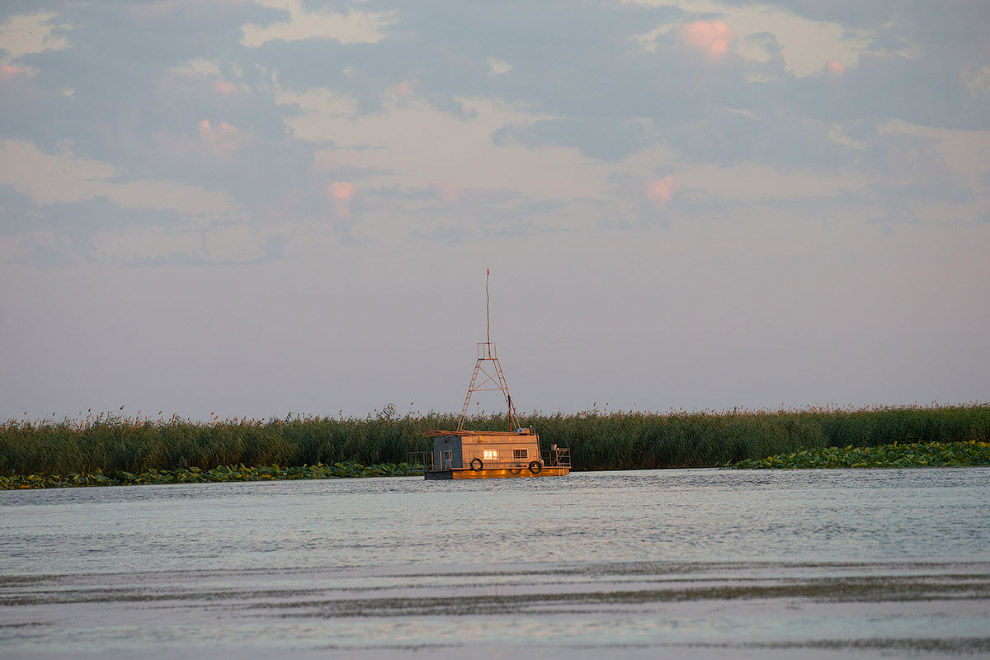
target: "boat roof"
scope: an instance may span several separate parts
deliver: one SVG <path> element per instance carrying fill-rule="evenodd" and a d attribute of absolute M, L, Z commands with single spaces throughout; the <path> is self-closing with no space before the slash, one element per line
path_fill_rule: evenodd
<path fill-rule="evenodd" d="M 536 435 L 531 428 L 521 428 L 515 431 L 466 430 L 432 430 L 426 431 L 423 435 L 427 437 L 446 436 L 444 435 L 461 437 L 483 435 L 487 436 L 510 437 L 514 437 L 530 435 Z"/>

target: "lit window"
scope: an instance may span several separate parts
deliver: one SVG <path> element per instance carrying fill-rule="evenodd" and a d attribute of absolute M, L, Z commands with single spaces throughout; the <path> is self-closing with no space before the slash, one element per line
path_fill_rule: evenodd
<path fill-rule="evenodd" d="M 485 461 L 498 461 L 498 450 L 483 450 L 483 457 Z"/>
<path fill-rule="evenodd" d="M 524 460 L 528 458 L 528 449 L 513 449 L 513 460 Z"/>

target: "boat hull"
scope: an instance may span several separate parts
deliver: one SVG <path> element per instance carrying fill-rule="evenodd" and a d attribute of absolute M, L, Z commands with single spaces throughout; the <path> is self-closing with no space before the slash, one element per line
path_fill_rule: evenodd
<path fill-rule="evenodd" d="M 570 467 L 554 467 L 544 466 L 540 472 L 534 473 L 527 468 L 510 468 L 474 470 L 469 468 L 464 468 L 441 470 L 432 470 L 425 472 L 425 479 L 430 480 L 459 479 L 521 478 L 556 476 L 564 476 L 570 473 Z"/>

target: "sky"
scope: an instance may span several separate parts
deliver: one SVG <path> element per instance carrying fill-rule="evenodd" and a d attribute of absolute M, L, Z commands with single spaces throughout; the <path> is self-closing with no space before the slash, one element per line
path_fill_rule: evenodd
<path fill-rule="evenodd" d="M 990 396 L 990 4 L 982 0 L 762 0 L 385 1 L 227 0 L 86 1 L 4 0 L 0 19 L 0 419 L 78 418 L 92 412 L 195 419 L 305 415 L 364 417 L 393 405 L 398 413 L 459 412 L 486 324 L 486 271 L 491 270 L 491 332 L 517 409 L 530 412 L 717 410 L 987 402 Z M 475 411 L 502 409 L 495 394 L 477 397 Z"/>

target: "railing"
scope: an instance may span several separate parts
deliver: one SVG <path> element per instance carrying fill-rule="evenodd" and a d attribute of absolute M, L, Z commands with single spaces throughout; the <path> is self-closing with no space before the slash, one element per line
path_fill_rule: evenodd
<path fill-rule="evenodd" d="M 570 452 L 569 448 L 563 448 L 553 447 L 552 449 L 542 451 L 544 465 L 547 467 L 565 467 L 569 469 L 571 466 Z"/>
<path fill-rule="evenodd" d="M 482 460 L 482 469 L 523 469 L 527 468 L 532 460 L 497 461 L 478 459 L 478 460 Z M 471 469 L 471 462 L 466 462 L 465 467 Z"/>

